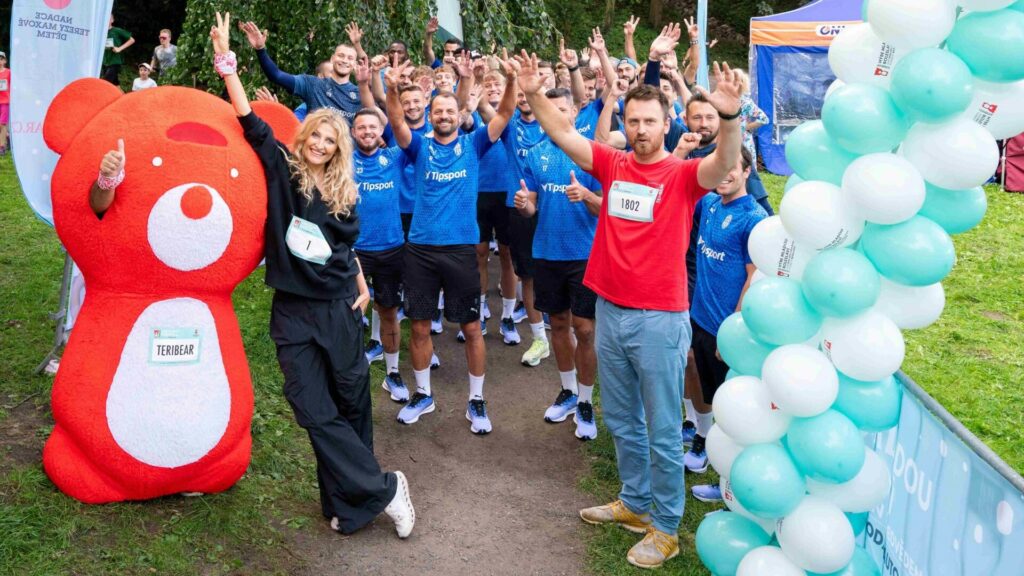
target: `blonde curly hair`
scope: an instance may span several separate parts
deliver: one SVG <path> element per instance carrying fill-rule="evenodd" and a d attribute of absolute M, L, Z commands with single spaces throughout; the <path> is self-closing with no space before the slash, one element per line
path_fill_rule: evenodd
<path fill-rule="evenodd" d="M 350 216 L 352 208 L 358 200 L 357 187 L 353 177 L 352 154 L 352 141 L 347 123 L 340 113 L 329 108 L 322 108 L 308 114 L 296 135 L 293 146 L 294 154 L 289 157 L 289 167 L 293 177 L 297 179 L 299 184 L 299 191 L 307 201 L 311 201 L 316 184 L 311 170 L 306 161 L 303 151 L 307 141 L 315 130 L 324 124 L 331 126 L 337 132 L 337 148 L 334 155 L 325 164 L 320 195 L 328 207 L 329 213 L 336 218 Z"/>

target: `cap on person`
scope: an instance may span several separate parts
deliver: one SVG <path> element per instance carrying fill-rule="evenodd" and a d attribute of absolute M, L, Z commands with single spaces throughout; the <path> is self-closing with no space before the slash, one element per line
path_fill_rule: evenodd
<path fill-rule="evenodd" d="M 628 63 L 630 65 L 634 68 L 638 68 L 638 63 L 633 59 L 625 55 L 622 59 L 620 59 L 616 65 L 616 67 L 624 63 Z"/>
<path fill-rule="evenodd" d="M 0 52 L 0 58 L 6 59 L 6 55 L 5 52 L 1 51 Z"/>
<path fill-rule="evenodd" d="M 140 68 L 144 68 L 151 72 L 152 68 L 150 64 L 148 63 L 142 62 L 144 63 L 140 63 L 138 67 Z"/>

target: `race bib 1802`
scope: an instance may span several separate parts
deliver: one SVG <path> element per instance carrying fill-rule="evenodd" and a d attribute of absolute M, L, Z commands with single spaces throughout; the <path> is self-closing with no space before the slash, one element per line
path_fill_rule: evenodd
<path fill-rule="evenodd" d="M 655 202 L 660 192 L 659 189 L 639 184 L 614 180 L 607 198 L 609 215 L 628 220 L 640 222 L 653 222 L 653 213 Z"/>
<path fill-rule="evenodd" d="M 8 90 L 8 83 L 7 79 L 0 79 L 0 92 L 4 92 Z"/>
<path fill-rule="evenodd" d="M 158 328 L 153 330 L 150 336 L 150 345 L 149 362 L 153 364 L 170 365 L 193 364 L 200 361 L 201 334 L 198 328 Z"/>
<path fill-rule="evenodd" d="M 320 229 L 316 224 L 293 215 L 287 231 L 285 240 L 290 252 L 298 258 L 321 265 L 325 264 L 332 254 L 331 248 Z"/>

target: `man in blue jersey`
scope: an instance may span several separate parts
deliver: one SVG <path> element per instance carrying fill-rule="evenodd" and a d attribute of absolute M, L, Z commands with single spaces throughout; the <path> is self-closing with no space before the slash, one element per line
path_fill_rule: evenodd
<path fill-rule="evenodd" d="M 706 471 L 708 463 L 705 448 L 705 439 L 712 424 L 712 404 L 715 393 L 725 379 L 728 369 L 718 353 L 717 332 L 725 318 L 740 309 L 743 296 L 756 269 L 748 253 L 748 241 L 751 229 L 768 215 L 746 190 L 746 183 L 754 160 L 747 149 L 741 148 L 741 159 L 713 192 L 708 194 L 697 204 L 696 213 L 700 213 L 700 227 L 696 245 L 697 276 L 691 311 L 692 340 L 691 346 L 700 382 L 700 393 L 692 399 L 696 409 L 696 432 L 691 449 L 683 457 L 688 471 L 699 473 Z M 717 485 L 698 485 L 691 489 L 697 499 L 704 501 L 721 500 L 721 493 Z"/>
<path fill-rule="evenodd" d="M 504 131 L 514 110 L 514 82 L 510 82 L 495 115 L 486 128 L 459 135 L 460 103 L 454 94 L 447 92 L 438 93 L 430 101 L 431 136 L 419 136 L 408 127 L 397 92 L 399 68 L 393 68 L 387 72 L 387 112 L 396 141 L 415 168 L 416 193 L 415 207 L 404 258 L 405 313 L 412 321 L 411 355 L 417 390 L 398 414 L 399 422 L 413 424 L 423 414 L 434 411 L 435 403 L 431 394 L 429 365 L 432 348 L 430 328 L 440 290 L 445 292 L 445 318 L 460 325 L 466 339 L 466 353 L 469 372 L 469 398 L 466 415 L 474 434 L 488 434 L 492 428 L 483 394 L 486 352 L 479 324 L 480 289 L 475 247 L 480 238 L 475 216 L 480 159 Z M 470 91 L 474 80 L 471 74 L 462 80 L 460 89 Z M 507 71 L 514 74 L 512 67 L 507 65 Z"/>
<path fill-rule="evenodd" d="M 352 133 L 355 144 L 353 155 L 353 168 L 360 199 L 357 210 L 361 223 L 361 232 L 354 246 L 364 275 L 373 288 L 374 308 L 380 321 L 380 337 L 386 368 L 386 376 L 382 385 L 395 402 L 406 402 L 410 395 L 399 373 L 399 355 L 400 333 L 397 314 L 401 291 L 404 241 L 399 210 L 399 198 L 403 171 L 408 162 L 405 155 L 399 147 L 382 148 L 378 146 L 384 127 L 376 110 L 364 109 L 354 115 Z"/>
<path fill-rule="evenodd" d="M 516 208 L 526 217 L 537 215 L 537 226 L 533 241 L 535 303 L 538 310 L 549 314 L 552 333 L 552 341 L 561 382 L 561 388 L 554 403 L 545 410 L 544 420 L 551 423 L 562 422 L 571 414 L 575 414 L 576 437 L 582 440 L 593 440 L 597 434 L 592 405 L 592 391 L 598 366 L 594 346 L 594 325 L 596 293 L 582 284 L 603 198 L 594 192 L 600 190 L 600 184 L 578 166 L 554 143 L 546 139 L 528 151 L 524 164 L 524 178 L 515 198 Z M 546 91 L 546 96 L 571 123 L 575 121 L 576 111 L 569 91 L 563 88 Z"/>

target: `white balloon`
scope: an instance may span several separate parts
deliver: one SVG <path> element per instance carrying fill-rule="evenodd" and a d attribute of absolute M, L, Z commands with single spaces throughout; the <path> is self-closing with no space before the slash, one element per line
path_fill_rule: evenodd
<path fill-rule="evenodd" d="M 996 140 L 1012 138 L 1024 131 L 1024 80 L 1007 83 L 995 83 L 975 79 L 972 102 L 962 116 L 986 128 Z"/>
<path fill-rule="evenodd" d="M 711 464 L 721 477 L 729 477 L 732 465 L 735 459 L 744 448 L 744 446 L 736 442 L 725 433 L 718 424 L 714 424 L 709 431 L 706 440 L 706 453 Z"/>
<path fill-rule="evenodd" d="M 891 82 L 890 74 L 894 65 L 908 52 L 883 41 L 866 22 L 849 26 L 833 38 L 829 48 L 828 61 L 835 76 L 844 83 L 870 83 L 887 89 Z M 829 87 L 827 94 L 835 90 L 837 82 Z"/>
<path fill-rule="evenodd" d="M 887 316 L 901 329 L 917 329 L 927 327 L 937 320 L 943 311 L 945 302 L 944 289 L 941 283 L 918 287 L 902 285 L 881 277 L 881 287 L 879 297 L 874 307 L 877 311 Z"/>
<path fill-rule="evenodd" d="M 791 189 L 783 198 L 780 205 L 780 219 L 788 234 L 799 244 L 815 250 L 848 246 L 857 241 L 863 232 L 865 221 L 854 204 L 844 196 L 840 188 L 830 183 L 819 181 L 808 181 L 799 184 Z"/>
<path fill-rule="evenodd" d="M 780 546 L 784 554 L 796 565 L 805 570 L 818 573 L 832 573 L 846 566 L 851 560 L 854 552 L 855 542 L 852 526 L 840 508 L 824 499 L 811 495 L 805 497 L 793 511 L 778 522 L 777 533 Z"/>
<path fill-rule="evenodd" d="M 842 190 L 852 202 L 856 204 L 866 221 L 881 224 L 895 224 L 911 218 L 920 210 L 925 200 L 925 182 L 921 175 L 913 165 L 904 158 L 891 153 L 876 153 L 863 156 L 853 161 L 844 173 L 842 181 Z"/>
<path fill-rule="evenodd" d="M 846 85 L 846 82 L 838 78 L 832 82 L 827 89 L 824 98 L 826 101 L 830 95 L 836 90 Z"/>
<path fill-rule="evenodd" d="M 950 34 L 956 21 L 956 8 L 951 0 L 878 0 L 869 2 L 867 9 L 867 19 L 878 36 L 887 42 L 908 50 L 936 46 Z"/>
<path fill-rule="evenodd" d="M 958 0 L 957 4 L 970 11 L 992 11 L 1002 9 L 1012 4 L 1017 0 Z"/>
<path fill-rule="evenodd" d="M 751 230 L 748 240 L 748 252 L 754 265 L 767 277 L 787 277 L 799 280 L 808 262 L 812 259 L 816 252 L 797 243 L 786 231 L 779 216 L 775 215 L 761 221 Z"/>
<path fill-rule="evenodd" d="M 845 512 L 857 513 L 866 512 L 883 502 L 888 496 L 891 485 L 891 479 L 889 471 L 883 459 L 871 449 L 865 448 L 865 458 L 863 466 L 856 476 L 847 482 L 839 483 L 820 482 L 807 477 L 806 484 L 809 493 L 833 503 Z"/>
<path fill-rule="evenodd" d="M 729 437 L 739 444 L 744 445 L 773 442 L 778 440 L 785 434 L 791 420 L 790 416 L 781 412 L 773 402 L 767 388 L 761 380 L 752 376 L 739 376 L 724 382 L 715 395 L 713 406 L 716 422 Z"/>
<path fill-rule="evenodd" d="M 825 318 L 821 331 L 822 350 L 830 359 L 837 370 L 855 379 L 865 381 L 878 381 L 896 372 L 902 363 L 905 352 L 905 344 L 901 331 L 891 319 L 872 308 L 858 315 L 848 318 Z"/>
<path fill-rule="evenodd" d="M 721 490 L 724 503 L 729 510 L 755 522 L 770 535 L 774 534 L 776 529 L 777 519 L 767 519 L 754 515 L 743 507 L 739 502 L 731 488 L 731 482 L 727 476 L 721 476 L 719 482 L 719 486 Z"/>
<path fill-rule="evenodd" d="M 962 116 L 940 124 L 915 123 L 910 129 L 900 149 L 900 154 L 913 164 L 928 182 L 940 187 L 953 190 L 963 190 L 982 185 L 993 175 L 999 160 L 999 152 L 995 140 L 989 132 L 971 120 Z M 871 4 L 880 4 L 885 2 L 874 2 Z"/>
<path fill-rule="evenodd" d="M 806 576 L 806 572 L 798 567 L 788 559 L 781 549 L 773 546 L 762 546 L 749 551 L 742 559 L 737 568 L 736 576 Z"/>
<path fill-rule="evenodd" d="M 775 403 L 782 411 L 795 417 L 811 417 L 823 413 L 834 403 L 838 393 L 838 374 L 826 355 L 815 348 L 799 344 L 780 346 L 768 355 L 762 366 L 762 379 Z"/>

